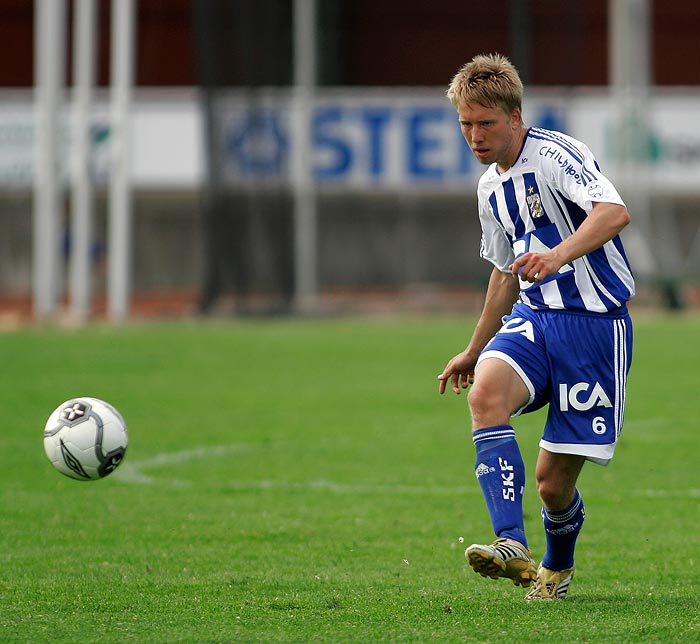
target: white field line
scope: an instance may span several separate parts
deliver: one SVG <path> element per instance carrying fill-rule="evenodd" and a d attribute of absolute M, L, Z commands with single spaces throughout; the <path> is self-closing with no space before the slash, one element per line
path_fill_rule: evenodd
<path fill-rule="evenodd" d="M 201 460 L 224 457 L 235 454 L 253 451 L 252 447 L 247 444 L 232 444 L 228 445 L 205 446 L 174 452 L 161 452 L 149 458 L 137 460 L 127 459 L 112 476 L 128 483 L 148 484 L 164 481 L 146 474 L 145 470 L 181 464 Z M 168 479 L 165 482 L 171 485 L 188 485 L 188 481 Z"/>
<path fill-rule="evenodd" d="M 465 486 L 449 486 L 427 485 L 342 483 L 322 479 L 300 481 L 264 479 L 260 480 L 229 480 L 221 481 L 222 486 L 230 489 L 259 491 L 280 489 L 289 490 L 297 489 L 323 491 L 342 494 L 374 493 L 402 495 L 460 495 L 469 494 L 470 490 Z M 178 478 L 153 477 L 148 471 L 160 468 L 174 466 L 199 460 L 205 460 L 258 451 L 256 447 L 246 444 L 232 444 L 230 445 L 204 446 L 176 452 L 163 452 L 146 459 L 127 459 L 112 476 L 126 483 L 142 485 L 161 485 L 171 487 L 183 487 L 193 485 L 195 481 Z"/>
<path fill-rule="evenodd" d="M 225 482 L 226 488 L 238 490 L 273 490 L 277 489 L 290 490 L 312 490 L 328 492 L 339 494 L 374 494 L 412 496 L 426 495 L 435 496 L 456 496 L 473 495 L 481 491 L 475 485 L 473 489 L 463 486 L 415 485 L 397 484 L 352 484 L 340 483 L 323 479 L 299 481 L 271 480 L 245 481 L 230 480 Z"/>
<path fill-rule="evenodd" d="M 220 482 L 225 488 L 244 491 L 287 490 L 313 490 L 341 494 L 361 494 L 372 493 L 408 496 L 417 495 L 450 496 L 482 495 L 478 485 L 458 486 L 356 483 L 341 483 L 323 479 L 296 481 L 280 479 L 240 480 L 232 479 Z M 187 479 L 155 477 L 148 474 L 147 470 L 170 467 L 199 460 L 206 460 L 259 451 L 257 447 L 247 444 L 228 444 L 230 445 L 205 446 L 174 452 L 161 452 L 149 458 L 137 460 L 127 459 L 112 476 L 127 484 L 150 485 L 154 484 L 169 487 L 184 487 L 194 485 L 196 481 Z M 690 488 L 688 489 L 643 489 L 628 491 L 632 496 L 652 498 L 700 498 L 700 489 Z M 465 475 L 469 476 L 470 472 L 465 470 Z"/>

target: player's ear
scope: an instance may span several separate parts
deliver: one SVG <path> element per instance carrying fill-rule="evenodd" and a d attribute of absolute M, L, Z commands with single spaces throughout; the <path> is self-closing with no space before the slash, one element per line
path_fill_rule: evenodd
<path fill-rule="evenodd" d="M 522 123 L 522 117 L 520 108 L 515 108 L 511 111 L 510 116 L 511 124 L 515 126 L 520 126 Z"/>

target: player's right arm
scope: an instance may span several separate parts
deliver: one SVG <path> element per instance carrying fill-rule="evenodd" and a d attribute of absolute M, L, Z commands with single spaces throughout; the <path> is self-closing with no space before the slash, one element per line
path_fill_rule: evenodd
<path fill-rule="evenodd" d="M 504 272 L 494 267 L 490 277 L 483 309 L 467 348 L 449 361 L 443 371 L 438 377 L 439 381 L 439 393 L 443 395 L 449 379 L 452 389 L 456 394 L 460 394 L 460 387 L 465 388 L 474 381 L 474 371 L 478 357 L 483 349 L 502 326 L 502 318 L 510 313 L 519 293 L 519 284 L 517 278 L 511 273 Z"/>

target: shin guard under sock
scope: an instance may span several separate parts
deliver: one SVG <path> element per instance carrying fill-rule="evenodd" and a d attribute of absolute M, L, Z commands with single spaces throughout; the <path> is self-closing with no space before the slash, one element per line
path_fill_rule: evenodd
<path fill-rule="evenodd" d="M 509 424 L 476 430 L 472 436 L 476 447 L 476 457 L 475 472 L 481 486 L 491 519 L 495 534 L 499 537 L 515 539 L 527 548 L 527 541 L 525 536 L 522 506 L 522 498 L 525 482 L 525 472 L 523 460 L 515 436 L 515 431 Z"/>
<path fill-rule="evenodd" d="M 546 552 L 542 561 L 543 566 L 551 570 L 564 570 L 574 566 L 574 551 L 576 542 L 585 518 L 585 508 L 580 494 L 577 489 L 574 499 L 567 508 L 559 512 L 550 512 L 543 508 L 542 513 L 546 538 Z"/>

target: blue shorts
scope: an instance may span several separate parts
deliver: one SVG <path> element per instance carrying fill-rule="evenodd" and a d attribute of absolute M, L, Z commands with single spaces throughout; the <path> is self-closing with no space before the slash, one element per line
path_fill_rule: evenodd
<path fill-rule="evenodd" d="M 609 314 L 590 314 L 559 310 L 533 310 L 518 302 L 499 331 L 481 353 L 479 361 L 489 358 L 498 358 L 508 363 L 518 373 L 530 392 L 529 403 L 512 415 L 530 412 L 549 404 L 549 410 L 540 446 L 550 452 L 582 455 L 594 462 L 605 465 L 611 460 L 623 423 L 627 375 L 631 366 L 633 332 L 631 320 L 625 307 Z"/>

